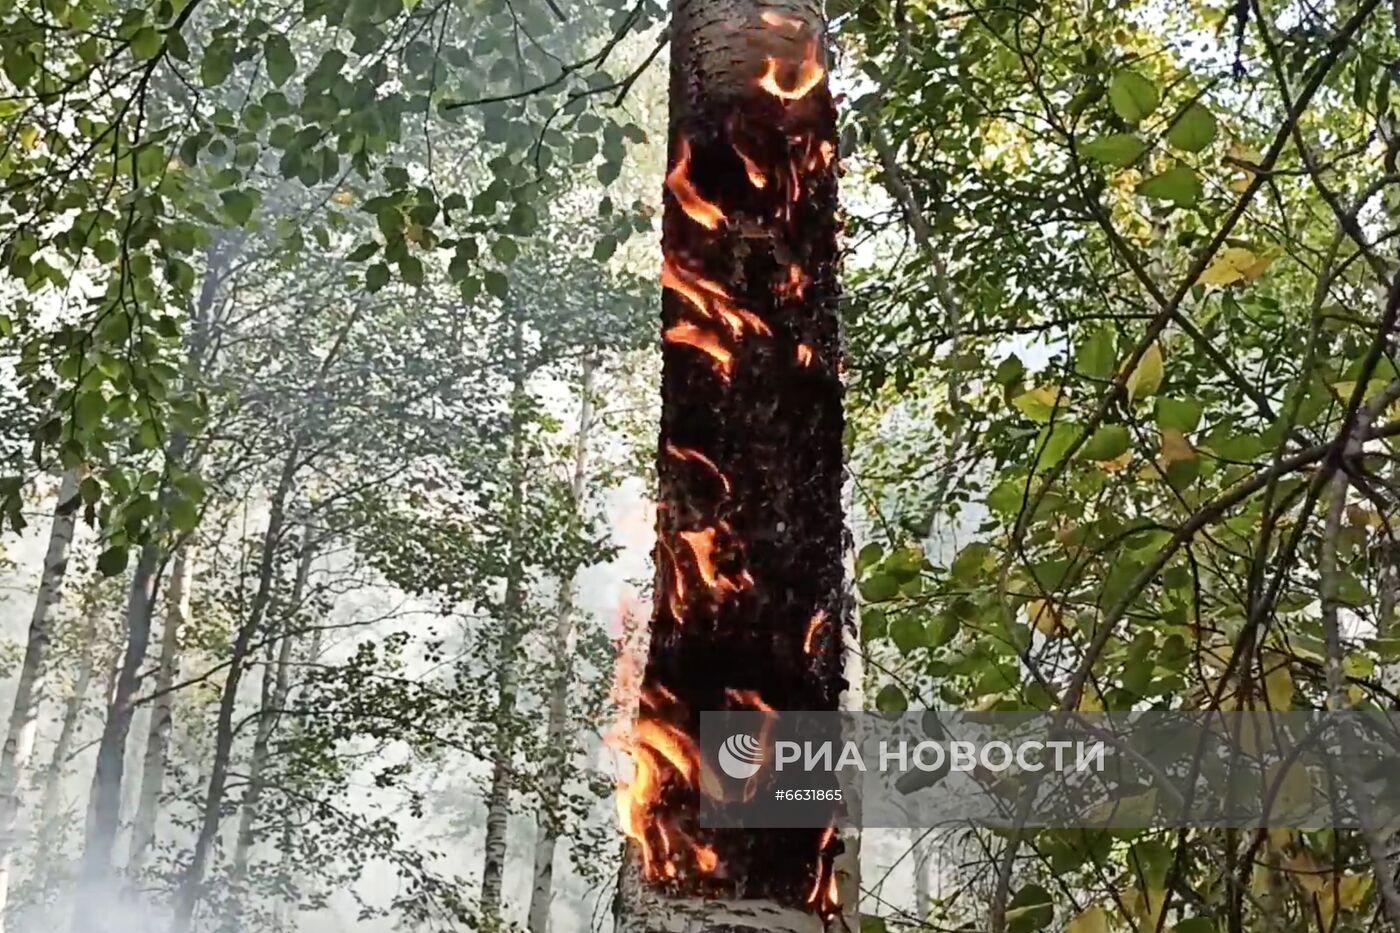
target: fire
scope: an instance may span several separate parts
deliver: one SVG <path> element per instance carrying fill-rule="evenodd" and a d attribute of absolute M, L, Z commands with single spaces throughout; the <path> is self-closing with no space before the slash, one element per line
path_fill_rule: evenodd
<path fill-rule="evenodd" d="M 791 86 L 785 86 L 780 79 L 785 64 L 778 59 L 770 56 L 766 60 L 765 70 L 758 82 L 758 86 L 773 96 L 786 102 L 793 102 L 804 98 L 821 83 L 827 71 L 819 59 L 817 42 L 811 40 L 808 44 L 803 60 L 796 64 Z"/>
<path fill-rule="evenodd" d="M 666 330 L 663 335 L 663 340 L 670 343 L 690 346 L 708 355 L 716 364 L 722 379 L 727 382 L 732 376 L 733 354 L 723 346 L 715 335 L 687 322 L 681 322 Z"/>
<path fill-rule="evenodd" d="M 746 175 L 749 181 L 756 189 L 761 190 L 766 189 L 768 182 L 767 175 L 759 165 L 739 146 L 737 142 L 732 142 L 732 147 L 744 167 Z"/>
<path fill-rule="evenodd" d="M 825 853 L 836 832 L 834 825 L 828 825 L 820 838 L 818 845 L 818 870 L 812 887 L 807 899 L 808 904 L 824 915 L 834 914 L 840 905 L 839 886 L 833 862 Z"/>
<path fill-rule="evenodd" d="M 796 358 L 799 365 L 806 367 L 811 365 L 814 358 L 814 354 L 812 349 L 809 345 L 802 343 L 797 346 L 796 353 Z"/>
<path fill-rule="evenodd" d="M 826 611 L 819 609 L 813 616 L 808 626 L 804 640 L 803 649 L 804 655 L 811 656 L 815 643 L 816 637 L 826 620 Z"/>
<path fill-rule="evenodd" d="M 731 487 L 728 479 L 711 459 L 699 451 L 688 448 L 679 447 L 668 441 L 663 445 L 666 453 L 676 459 L 697 463 L 703 467 L 719 481 L 726 495 L 730 493 Z"/>
<path fill-rule="evenodd" d="M 778 280 L 775 287 L 776 294 L 785 299 L 801 299 L 809 282 L 809 278 L 801 266 L 795 263 L 790 263 L 786 265 L 783 277 Z"/>
<path fill-rule="evenodd" d="M 719 571 L 716 561 L 718 528 L 711 527 L 698 531 L 681 531 L 677 533 L 689 549 L 695 561 L 698 573 L 705 584 L 717 598 L 724 598 L 751 584 L 751 578 L 742 572 L 734 580 Z"/>
<path fill-rule="evenodd" d="M 713 874 L 719 866 L 718 857 L 711 847 L 698 841 L 658 812 L 665 790 L 679 781 L 688 786 L 712 790 L 719 787 L 718 781 L 703 765 L 696 744 L 684 731 L 660 718 L 661 700 L 674 703 L 674 698 L 666 694 L 643 692 L 641 696 L 641 713 L 626 734 L 610 736 L 610 743 L 624 751 L 634 764 L 631 779 L 619 781 L 617 799 L 619 824 L 624 834 L 636 843 L 641 853 L 643 871 L 647 878 L 677 878 L 680 871 L 678 865 L 692 864 L 699 875 Z"/>
<path fill-rule="evenodd" d="M 682 135 L 677 141 L 677 159 L 676 164 L 666 177 L 666 187 L 670 190 L 685 213 L 694 221 L 709 230 L 717 230 L 725 217 L 723 211 L 715 204 L 699 194 L 690 178 L 691 153 L 688 139 Z"/>
<path fill-rule="evenodd" d="M 664 257 L 662 267 L 662 287 L 675 291 L 702 317 L 721 321 L 735 339 L 742 339 L 747 331 L 764 336 L 771 336 L 771 329 L 757 316 L 735 305 L 729 292 L 719 283 L 692 272 L 674 262 L 668 257 Z"/>

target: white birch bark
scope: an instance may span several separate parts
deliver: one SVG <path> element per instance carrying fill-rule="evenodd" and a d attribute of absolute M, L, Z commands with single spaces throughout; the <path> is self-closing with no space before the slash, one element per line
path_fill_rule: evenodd
<path fill-rule="evenodd" d="M 572 575 L 561 585 L 553 642 L 559 663 L 548 701 L 547 748 L 560 751 L 557 766 L 545 776 L 542 792 L 541 811 L 534 855 L 533 879 L 527 922 L 528 933 L 547 933 L 553 891 L 553 867 L 559 828 L 551 812 L 557 808 L 568 763 L 569 739 L 568 693 L 573 668 L 572 663 L 573 604 L 575 580 Z M 588 439 L 593 419 L 593 378 L 597 361 L 590 357 L 584 364 L 579 423 L 574 451 L 575 459 L 570 491 L 576 516 L 582 512 L 587 476 Z"/>
<path fill-rule="evenodd" d="M 53 637 L 53 626 L 60 600 L 78 513 L 78 488 L 82 478 L 82 469 L 75 467 L 64 473 L 58 493 L 39 586 L 30 620 L 25 654 L 20 671 L 3 750 L 0 754 L 0 927 L 2 931 L 15 847 L 18 841 L 21 781 L 31 762 L 38 721 L 38 711 L 44 688 L 45 669 Z"/>
<path fill-rule="evenodd" d="M 128 871 L 137 875 L 144 866 L 156 837 L 156 824 L 167 765 L 167 755 L 173 715 L 173 686 L 179 670 L 180 633 L 188 621 L 195 555 L 192 546 L 188 544 L 177 553 L 170 575 L 167 607 L 162 634 L 156 678 L 152 691 L 155 698 L 151 711 L 143 759 L 138 803 L 133 821 Z"/>

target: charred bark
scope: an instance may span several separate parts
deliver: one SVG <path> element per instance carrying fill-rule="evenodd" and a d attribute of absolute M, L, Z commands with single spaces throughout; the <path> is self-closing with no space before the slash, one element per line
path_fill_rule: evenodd
<path fill-rule="evenodd" d="M 777 709 L 836 710 L 843 688 L 843 630 L 849 618 L 842 501 L 843 423 L 837 268 L 835 108 L 825 77 L 826 27 L 818 0 L 679 0 L 673 8 L 670 155 L 664 222 L 663 372 L 659 472 L 657 595 L 643 685 L 643 714 L 695 737 L 701 711 L 751 707 L 760 702 Z M 703 831 L 693 825 L 699 791 L 671 772 L 651 810 L 624 879 L 618 926 L 624 930 L 817 930 L 834 905 L 823 902 L 841 841 L 820 829 Z M 694 842 L 677 856 L 671 835 Z"/>

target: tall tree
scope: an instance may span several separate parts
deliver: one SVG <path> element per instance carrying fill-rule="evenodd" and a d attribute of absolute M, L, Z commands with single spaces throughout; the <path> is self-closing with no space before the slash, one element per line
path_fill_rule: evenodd
<path fill-rule="evenodd" d="M 39 585 L 28 629 L 26 648 L 15 690 L 15 696 L 0 760 L 0 930 L 3 926 L 18 831 L 21 782 L 26 776 L 33 753 L 50 647 L 54 637 L 53 629 L 61 597 L 80 506 L 79 487 L 85 472 L 75 465 L 65 472 L 58 489 Z"/>
<path fill-rule="evenodd" d="M 631 743 L 635 768 L 651 775 L 628 788 L 624 821 L 635 843 L 618 902 L 620 931 L 671 929 L 693 921 L 715 930 L 818 930 L 841 900 L 834 865 L 841 843 L 821 828 L 761 832 L 703 831 L 693 825 L 700 789 L 648 742 L 655 733 L 696 737 L 701 709 L 756 708 L 835 710 L 843 689 L 843 634 L 850 615 L 844 570 L 841 344 L 837 311 L 835 110 L 827 81 L 827 28 L 819 2 L 681 0 L 672 8 L 670 154 L 663 231 L 663 334 L 656 597 L 638 721 Z"/>

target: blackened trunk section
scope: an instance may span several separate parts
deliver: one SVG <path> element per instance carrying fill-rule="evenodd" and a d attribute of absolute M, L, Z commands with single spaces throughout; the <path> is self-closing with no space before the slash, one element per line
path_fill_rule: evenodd
<path fill-rule="evenodd" d="M 668 265 L 662 315 L 665 340 L 660 448 L 656 603 L 643 691 L 653 715 L 696 736 L 701 710 L 751 708 L 760 702 L 778 709 L 835 710 L 843 687 L 841 626 L 846 616 L 842 498 L 843 426 L 837 267 L 835 109 L 825 78 L 813 70 L 825 67 L 826 27 L 818 1 L 676 0 L 673 21 L 670 157 L 662 242 Z M 716 868 L 673 856 L 675 878 L 651 883 L 673 896 L 757 900 L 814 911 L 813 886 L 830 867 L 833 846 L 819 854 L 823 830 L 693 831 L 693 838 L 715 850 Z M 672 815 L 694 811 L 699 792 L 673 778 L 658 809 Z"/>

